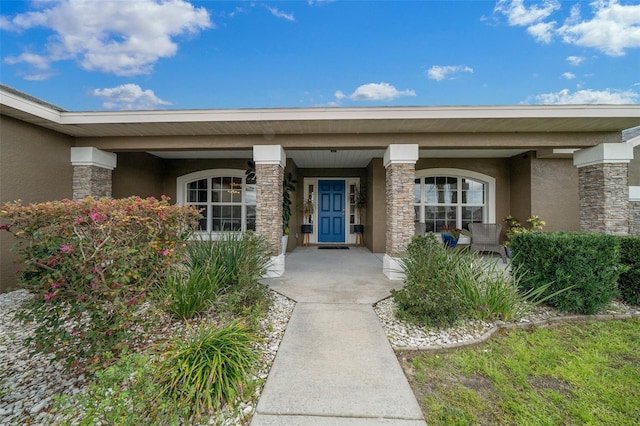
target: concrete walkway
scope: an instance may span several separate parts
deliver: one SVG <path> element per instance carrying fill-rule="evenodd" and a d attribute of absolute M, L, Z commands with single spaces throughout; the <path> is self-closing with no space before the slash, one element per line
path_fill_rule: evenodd
<path fill-rule="evenodd" d="M 348 250 L 320 250 L 316 247 L 297 249 L 286 257 L 286 272 L 283 277 L 263 280 L 272 288 L 297 302 L 253 418 L 252 426 L 277 425 L 426 425 L 418 404 L 371 305 L 389 294 L 389 290 L 401 286 L 401 282 L 390 281 L 382 274 L 382 260 L 365 249 L 352 247 Z"/>

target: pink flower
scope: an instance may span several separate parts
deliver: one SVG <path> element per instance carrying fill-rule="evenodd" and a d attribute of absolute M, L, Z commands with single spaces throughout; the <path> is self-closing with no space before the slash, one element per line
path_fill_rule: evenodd
<path fill-rule="evenodd" d="M 60 248 L 61 251 L 65 253 L 73 253 L 74 251 L 74 249 L 72 245 L 64 244 L 62 244 Z"/>
<path fill-rule="evenodd" d="M 170 250 L 169 249 L 165 249 L 163 250 L 158 250 L 158 254 L 160 254 L 164 256 L 167 256 L 170 252 Z"/>
<path fill-rule="evenodd" d="M 93 220 L 96 222 L 101 222 L 106 220 L 107 218 L 107 216 L 103 214 L 99 213 L 92 213 L 90 217 Z"/>
<path fill-rule="evenodd" d="M 111 336 L 113 334 L 113 330 L 108 330 L 106 333 L 107 336 Z"/>
<path fill-rule="evenodd" d="M 63 287 L 63 284 L 61 283 L 53 283 L 49 286 L 53 289 L 55 289 Z"/>
<path fill-rule="evenodd" d="M 74 224 L 79 224 L 83 222 L 84 221 L 80 218 L 76 218 L 74 221 Z"/>
<path fill-rule="evenodd" d="M 72 329 L 71 335 L 76 336 L 80 334 L 80 331 L 78 329 L 74 329 L 73 331 Z"/>
<path fill-rule="evenodd" d="M 48 293 L 44 295 L 45 302 L 48 302 L 52 300 L 56 295 L 55 293 Z"/>

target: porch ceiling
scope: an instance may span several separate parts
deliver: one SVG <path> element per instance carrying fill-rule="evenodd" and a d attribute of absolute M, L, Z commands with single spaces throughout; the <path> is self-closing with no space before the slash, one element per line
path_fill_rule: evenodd
<path fill-rule="evenodd" d="M 3 114 L 75 137 L 193 136 L 302 135 L 407 134 L 436 133 L 483 133 L 616 132 L 640 125 L 640 105 L 543 105 L 432 107 L 301 108 L 240 109 L 232 110 L 170 110 L 148 111 L 72 112 L 57 109 L 50 105 L 0 87 L 0 102 Z"/>

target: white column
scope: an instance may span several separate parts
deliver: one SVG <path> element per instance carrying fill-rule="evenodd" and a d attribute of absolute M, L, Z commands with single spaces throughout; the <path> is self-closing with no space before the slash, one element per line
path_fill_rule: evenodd
<path fill-rule="evenodd" d="M 415 144 L 390 144 L 384 155 L 384 166 L 386 170 L 386 225 L 387 230 L 385 254 L 383 258 L 383 273 L 391 280 L 401 280 L 405 278 L 401 270 L 401 265 L 399 256 L 406 248 L 414 234 L 414 192 L 415 164 L 419 157 L 419 146 Z"/>
<path fill-rule="evenodd" d="M 633 158 L 633 146 L 625 143 L 606 143 L 578 151 L 574 154 L 574 165 L 578 168 L 579 184 L 580 220 L 580 227 L 582 231 L 618 235 L 627 235 L 630 229 L 631 219 L 631 211 L 629 201 L 628 170 L 628 164 Z"/>
<path fill-rule="evenodd" d="M 117 155 L 114 153 L 103 151 L 93 147 L 71 147 L 70 159 L 73 166 L 73 199 L 78 200 L 90 196 L 95 198 L 108 197 L 112 197 L 112 172 L 117 163 Z"/>
<path fill-rule="evenodd" d="M 286 161 L 286 155 L 281 145 L 258 145 L 253 147 L 253 155 L 256 168 L 256 233 L 266 239 L 271 251 L 271 260 L 265 275 L 266 278 L 279 277 L 283 275 L 285 268 L 285 254 L 286 248 L 283 241 L 282 222 L 283 180 Z"/>

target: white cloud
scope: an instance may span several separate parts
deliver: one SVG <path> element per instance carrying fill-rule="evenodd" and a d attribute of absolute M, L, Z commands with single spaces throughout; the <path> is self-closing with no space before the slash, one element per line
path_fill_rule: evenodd
<path fill-rule="evenodd" d="M 536 39 L 536 41 L 543 43 L 549 43 L 553 40 L 554 30 L 556 23 L 555 21 L 547 23 L 543 22 L 537 23 L 532 25 L 527 28 L 527 32 Z"/>
<path fill-rule="evenodd" d="M 589 20 L 581 20 L 579 5 L 574 6 L 571 16 L 558 31 L 564 42 L 584 47 L 594 48 L 601 51 L 610 56 L 623 56 L 626 49 L 635 48 L 640 48 L 640 4 L 632 5 L 622 5 L 616 0 L 599 0 L 590 3 L 595 15 Z"/>
<path fill-rule="evenodd" d="M 123 1 L 104 0 L 99 2 L 91 0 L 61 0 L 55 1 L 34 2 L 43 10 L 16 15 L 12 20 L 5 19 L 0 24 L 4 30 L 24 31 L 37 27 L 46 27 L 56 34 L 49 40 L 46 53 L 40 56 L 48 58 L 49 63 L 67 59 L 76 59 L 85 70 L 100 71 L 125 76 L 150 73 L 155 63 L 161 58 L 174 56 L 178 47 L 173 38 L 186 34 L 194 34 L 204 29 L 212 27 L 208 12 L 203 8 L 196 8 L 185 0 L 149 0 Z"/>
<path fill-rule="evenodd" d="M 104 99 L 103 108 L 113 110 L 153 110 L 165 105 L 171 105 L 171 103 L 163 100 L 156 96 L 152 90 L 142 90 L 141 87 L 135 84 L 125 84 L 113 88 L 95 89 L 91 95 Z"/>
<path fill-rule="evenodd" d="M 308 0 L 307 2 L 309 6 L 321 6 L 330 3 L 334 2 L 336 0 Z"/>
<path fill-rule="evenodd" d="M 568 80 L 571 80 L 576 78 L 576 75 L 570 72 L 566 72 L 562 74 L 562 77 Z"/>
<path fill-rule="evenodd" d="M 341 91 L 335 92 L 335 97 L 339 100 L 347 98 L 352 100 L 361 101 L 371 101 L 392 100 L 404 96 L 416 96 L 415 90 L 409 90 L 409 89 L 402 91 L 397 90 L 395 87 L 384 82 L 379 83 L 371 83 L 359 86 L 351 95 L 346 95 Z"/>
<path fill-rule="evenodd" d="M 446 78 L 454 78 L 448 76 L 459 73 L 464 72 L 473 73 L 473 69 L 465 65 L 457 65 L 453 66 L 449 65 L 446 66 L 434 65 L 427 72 L 428 77 L 433 80 L 440 81 Z"/>
<path fill-rule="evenodd" d="M 544 0 L 541 5 L 535 5 L 527 8 L 524 4 L 524 0 L 499 0 L 494 8 L 494 12 L 499 12 L 506 16 L 510 26 L 529 26 L 539 22 L 547 18 L 554 12 L 560 9 L 560 2 L 553 0 Z"/>
<path fill-rule="evenodd" d="M 594 0 L 588 4 L 593 15 L 589 18 L 583 19 L 579 3 L 571 8 L 570 15 L 560 27 L 556 21 L 548 20 L 554 12 L 560 10 L 562 4 L 556 0 L 544 0 L 535 5 L 528 7 L 524 5 L 524 0 L 498 0 L 494 8 L 494 14 L 501 14 L 505 16 L 509 25 L 527 27 L 527 32 L 539 42 L 549 43 L 555 38 L 559 38 L 567 44 L 597 49 L 611 56 L 623 56 L 626 49 L 640 48 L 640 4 L 633 4 L 621 5 L 618 0 Z"/>
<path fill-rule="evenodd" d="M 558 92 L 541 94 L 532 97 L 533 103 L 546 104 L 636 104 L 640 99 L 640 95 L 632 90 L 622 91 L 607 89 L 601 91 L 589 89 L 581 90 L 571 93 L 569 89 L 563 89 Z"/>
<path fill-rule="evenodd" d="M 10 56 L 5 58 L 4 62 L 10 65 L 22 64 L 23 63 L 28 65 L 30 69 L 28 73 L 21 73 L 26 80 L 32 80 L 36 81 L 45 80 L 51 77 L 53 74 L 50 69 L 50 62 L 47 57 L 35 54 L 25 52 L 15 57 Z"/>
<path fill-rule="evenodd" d="M 278 9 L 274 7 L 266 6 L 267 9 L 276 17 L 284 19 L 292 22 L 296 20 L 293 14 L 283 12 Z"/>
<path fill-rule="evenodd" d="M 568 56 L 566 59 L 568 63 L 575 66 L 579 66 L 580 65 L 584 62 L 585 58 L 580 56 Z"/>

